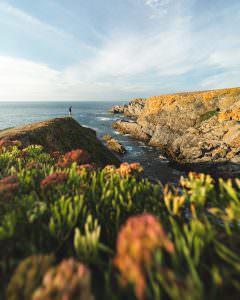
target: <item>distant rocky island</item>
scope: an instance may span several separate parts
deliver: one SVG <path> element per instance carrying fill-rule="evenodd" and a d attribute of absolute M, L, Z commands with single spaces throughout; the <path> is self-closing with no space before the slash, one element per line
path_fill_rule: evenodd
<path fill-rule="evenodd" d="M 240 88 L 229 88 L 207 91 L 171 94 L 156 96 L 145 99 L 134 99 L 127 105 L 113 107 L 110 111 L 113 113 L 120 113 L 129 118 L 125 120 L 119 120 L 113 124 L 113 127 L 122 134 L 128 134 L 134 138 L 145 142 L 146 144 L 160 148 L 163 154 L 172 161 L 177 163 L 181 166 L 193 169 L 199 171 L 204 171 L 218 174 L 222 176 L 234 176 L 240 174 Z"/>

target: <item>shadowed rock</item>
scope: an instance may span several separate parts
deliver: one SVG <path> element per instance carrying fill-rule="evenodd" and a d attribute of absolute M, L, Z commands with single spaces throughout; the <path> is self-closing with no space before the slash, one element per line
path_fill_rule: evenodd
<path fill-rule="evenodd" d="M 35 123 L 6 130 L 0 131 L 0 139 L 13 140 L 19 140 L 24 147 L 34 144 L 42 145 L 47 152 L 59 151 L 63 153 L 80 148 L 85 150 L 90 154 L 92 161 L 96 163 L 100 166 L 110 164 L 118 165 L 119 161 L 117 157 L 100 142 L 97 138 L 94 130 L 81 126 L 77 121 L 69 117 L 57 118 L 41 122 Z"/>
<path fill-rule="evenodd" d="M 150 139 L 150 137 L 148 134 L 144 133 L 140 125 L 139 126 L 136 122 L 132 122 L 123 120 L 118 120 L 118 121 L 113 123 L 112 127 L 121 133 L 126 134 L 128 134 L 134 138 L 143 141 L 147 143 Z"/>

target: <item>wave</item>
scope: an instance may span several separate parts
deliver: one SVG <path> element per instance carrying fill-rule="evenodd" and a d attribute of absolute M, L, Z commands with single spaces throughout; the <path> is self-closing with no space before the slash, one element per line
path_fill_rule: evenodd
<path fill-rule="evenodd" d="M 127 146 L 125 147 L 127 151 L 132 151 L 133 149 L 133 147 L 131 146 Z"/>

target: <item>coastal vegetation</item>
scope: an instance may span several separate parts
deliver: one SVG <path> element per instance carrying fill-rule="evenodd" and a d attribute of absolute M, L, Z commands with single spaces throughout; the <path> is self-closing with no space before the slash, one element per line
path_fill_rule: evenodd
<path fill-rule="evenodd" d="M 171 186 L 151 183 L 142 176 L 143 170 L 139 164 L 124 163 L 119 166 L 110 165 L 99 167 L 92 159 L 90 154 L 81 148 L 64 154 L 55 151 L 47 153 L 41 145 L 31 145 L 25 148 L 20 141 L 1 140 L 0 149 L 0 281 L 1 299 L 15 300 L 66 299 L 70 300 L 117 299 L 170 299 L 174 300 L 229 299 L 239 299 L 240 287 L 240 259 L 239 255 L 240 239 L 240 179 L 225 181 L 221 179 L 216 181 L 208 175 L 192 173 L 186 178 L 181 178 L 177 186 Z"/>
<path fill-rule="evenodd" d="M 200 120 L 198 121 L 203 122 L 211 118 L 217 114 L 217 110 L 211 110 L 206 112 L 200 116 Z"/>

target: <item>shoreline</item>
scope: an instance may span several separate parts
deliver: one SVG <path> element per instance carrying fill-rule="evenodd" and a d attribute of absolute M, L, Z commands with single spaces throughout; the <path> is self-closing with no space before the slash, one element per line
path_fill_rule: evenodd
<path fill-rule="evenodd" d="M 118 105 L 109 110 L 111 112 L 121 114 L 126 118 L 113 123 L 113 127 L 121 134 L 127 134 L 134 138 L 143 142 L 147 145 L 158 148 L 170 161 L 171 165 L 180 170 L 209 173 L 215 177 L 233 178 L 240 175 L 240 124 L 238 120 L 240 119 L 240 88 L 234 88 L 232 89 L 226 89 L 196 92 L 163 95 L 156 97 L 152 97 L 145 99 L 135 99 L 122 107 Z"/>

